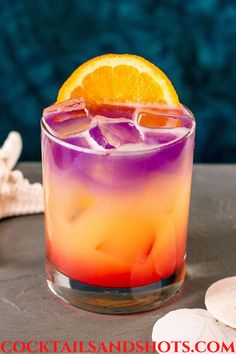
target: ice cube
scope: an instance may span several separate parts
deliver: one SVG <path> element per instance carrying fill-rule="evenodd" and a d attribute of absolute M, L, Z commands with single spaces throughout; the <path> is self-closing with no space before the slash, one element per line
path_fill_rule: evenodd
<path fill-rule="evenodd" d="M 177 127 L 179 128 L 169 129 L 151 128 L 147 128 L 143 130 L 144 142 L 145 143 L 149 145 L 162 145 L 174 142 L 184 136 L 188 131 L 188 129 L 184 127 Z"/>
<path fill-rule="evenodd" d="M 181 111 L 179 110 L 172 110 L 162 109 L 153 107 L 151 108 L 147 107 L 145 108 L 140 108 L 138 113 L 137 116 L 137 123 L 141 126 L 149 128 L 176 128 L 181 126 Z"/>
<path fill-rule="evenodd" d="M 94 116 L 94 124 L 92 128 L 90 128 L 89 133 L 90 135 L 97 143 L 99 145 L 106 149 L 118 148 L 124 145 L 129 144 L 138 144 L 143 142 L 141 134 L 133 122 L 127 119 L 123 118 L 117 119 L 119 118 L 111 119 L 99 116 Z"/>
<path fill-rule="evenodd" d="M 68 136 L 62 140 L 75 146 L 76 146 L 84 148 L 91 148 L 91 145 L 89 140 L 91 140 L 92 139 L 85 134 L 81 133 L 82 134 L 78 134 L 70 136 Z"/>
<path fill-rule="evenodd" d="M 173 108 L 154 106 L 148 107 L 139 107 L 138 111 L 136 114 L 136 121 L 139 128 L 143 135 L 143 139 L 145 144 L 152 145 L 158 145 L 167 144 L 176 140 L 179 139 L 186 134 L 188 130 L 187 122 L 186 118 L 184 121 L 184 110 L 182 107 L 178 108 Z"/>
<path fill-rule="evenodd" d="M 133 116 L 134 121 L 139 125 L 143 127 L 150 128 L 170 128 L 168 129 L 182 127 L 191 128 L 193 123 L 190 117 L 191 113 L 184 106 L 176 107 L 163 107 L 155 105 L 151 105 L 149 106 L 139 106 Z"/>
<path fill-rule="evenodd" d="M 85 108 L 85 101 L 81 98 L 76 99 L 69 99 L 69 100 L 53 104 L 53 105 L 46 108 L 43 112 L 43 120 L 48 130 L 54 135 L 60 138 L 64 138 L 68 136 L 76 134 L 80 132 L 84 131 L 89 128 L 91 123 L 91 119 L 87 112 Z"/>
<path fill-rule="evenodd" d="M 101 145 L 98 144 L 96 140 L 92 138 L 89 132 L 89 130 L 84 131 L 84 132 L 69 136 L 63 138 L 63 142 L 64 141 L 74 146 L 75 146 L 88 149 L 96 150 L 105 151 L 105 148 Z"/>
<path fill-rule="evenodd" d="M 92 107 L 90 108 L 90 112 L 92 116 L 96 116 L 98 115 L 103 116 L 109 118 L 121 118 L 132 119 L 134 114 L 136 110 L 136 107 L 131 105 L 125 105 L 105 104 L 100 104 L 102 105 Z"/>

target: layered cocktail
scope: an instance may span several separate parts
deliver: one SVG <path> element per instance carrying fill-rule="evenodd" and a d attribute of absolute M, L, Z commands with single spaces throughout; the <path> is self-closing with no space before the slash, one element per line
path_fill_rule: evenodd
<path fill-rule="evenodd" d="M 127 64 L 113 60 L 113 67 L 107 65 L 111 76 L 105 77 L 105 73 L 99 72 L 101 89 L 96 101 L 91 93 L 98 82 L 93 78 L 93 85 L 80 87 L 77 79 L 77 85 L 68 95 L 68 82 L 60 90 L 58 103 L 45 109 L 42 120 L 42 143 L 43 173 L 45 196 L 45 215 L 48 283 L 52 291 L 71 304 L 93 311 L 112 313 L 122 313 L 144 311 L 158 306 L 173 296 L 182 284 L 185 274 L 185 256 L 191 182 L 195 124 L 194 119 L 190 111 L 180 104 L 174 95 L 171 102 L 164 102 L 165 96 L 160 93 L 158 97 L 150 95 L 149 100 L 141 90 L 145 77 L 140 81 L 139 100 L 127 90 L 124 94 L 128 99 L 116 93 L 123 88 L 118 83 L 113 71 L 117 70 L 119 79 L 124 86 L 123 92 L 132 80 L 122 71 Z M 108 98 L 107 82 L 110 82 L 113 100 Z M 138 57 L 120 55 L 116 57 L 133 59 Z M 154 90 L 151 86 L 145 90 Z M 101 80 L 106 77 L 106 84 Z"/>

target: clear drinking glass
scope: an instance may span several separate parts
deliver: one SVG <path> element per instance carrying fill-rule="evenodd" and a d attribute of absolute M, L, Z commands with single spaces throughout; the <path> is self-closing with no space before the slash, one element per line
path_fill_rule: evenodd
<path fill-rule="evenodd" d="M 183 283 L 185 273 L 186 241 L 188 221 L 195 128 L 195 121 L 190 111 L 184 109 L 181 117 L 178 117 L 180 125 L 168 129 L 170 136 L 184 128 L 184 134 L 176 135 L 176 139 L 169 139 L 165 129 L 165 135 L 149 147 L 134 148 L 130 151 L 104 150 L 104 151 L 79 147 L 73 141 L 69 142 L 54 136 L 48 131 L 42 118 L 42 145 L 43 179 L 45 198 L 45 217 L 48 285 L 52 292 L 69 303 L 84 309 L 104 313 L 129 313 L 149 310 L 159 306 L 173 296 Z M 166 119 L 172 119 L 172 113 L 170 109 L 162 117 Z M 152 140 L 152 128 L 147 132 Z"/>

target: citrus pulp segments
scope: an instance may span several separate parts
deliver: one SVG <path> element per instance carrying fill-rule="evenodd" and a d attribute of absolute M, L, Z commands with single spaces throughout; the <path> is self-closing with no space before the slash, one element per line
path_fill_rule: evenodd
<path fill-rule="evenodd" d="M 173 106 L 179 106 L 179 101 L 177 95 L 170 81 L 162 71 L 153 64 L 139 56 L 124 54 L 108 54 L 94 58 L 79 66 L 65 82 L 59 91 L 57 100 L 60 102 L 70 98 L 83 97 L 88 107 L 106 103 L 130 103 L 159 104 Z"/>

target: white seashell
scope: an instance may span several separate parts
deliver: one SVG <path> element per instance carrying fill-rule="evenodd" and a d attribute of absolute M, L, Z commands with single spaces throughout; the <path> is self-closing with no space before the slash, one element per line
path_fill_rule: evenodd
<path fill-rule="evenodd" d="M 18 160 L 22 150 L 22 140 L 21 135 L 17 132 L 14 131 L 10 133 L 2 146 L 0 150 L 0 158 L 5 164 L 8 171 L 12 170 Z"/>
<path fill-rule="evenodd" d="M 206 293 L 205 299 L 205 303 L 208 310 L 216 319 L 220 321 L 226 325 L 236 329 L 236 276 L 220 280 L 210 286 Z"/>
<path fill-rule="evenodd" d="M 12 195 L 12 191 L 11 187 L 8 183 L 4 183 L 3 185 L 2 183 L 1 190 L 1 195 L 6 196 L 10 196 Z"/>
<path fill-rule="evenodd" d="M 0 159 L 0 185 L 5 182 L 9 172 L 6 167 L 6 165 L 4 161 Z"/>
<path fill-rule="evenodd" d="M 24 179 L 21 183 L 16 183 L 11 191 L 11 195 L 0 195 L 0 219 L 3 218 L 16 215 L 23 215 L 28 214 L 39 213 L 43 212 L 44 208 L 43 201 L 43 189 L 41 183 L 29 184 L 28 180 Z"/>
<path fill-rule="evenodd" d="M 236 331 L 223 325 L 222 323 L 218 322 L 211 316 L 207 310 L 199 309 L 182 309 L 170 312 L 155 323 L 152 334 L 152 340 L 156 342 L 156 348 L 158 351 L 158 343 L 165 341 L 170 343 L 174 341 L 188 342 L 191 349 L 189 352 L 193 349 L 198 341 L 206 341 L 204 342 L 216 341 L 220 343 L 224 342 L 230 344 L 236 340 Z M 169 353 L 176 353 L 175 347 L 171 346 Z M 211 353 L 205 348 L 199 347 L 200 350 L 206 349 L 205 353 Z M 180 348 L 178 352 L 182 352 Z"/>
<path fill-rule="evenodd" d="M 21 182 L 20 181 L 24 179 L 23 174 L 22 172 L 18 170 L 16 170 L 12 171 L 9 175 L 8 180 L 9 183 Z"/>
<path fill-rule="evenodd" d="M 0 150 L 0 219 L 11 216 L 37 213 L 41 213 L 44 209 L 43 202 L 43 192 L 42 185 L 38 183 L 32 184 L 26 179 L 25 179 L 21 171 L 11 171 L 17 162 L 22 150 L 22 140 L 20 134 L 16 132 L 11 132 L 8 136 L 1 149 Z"/>

